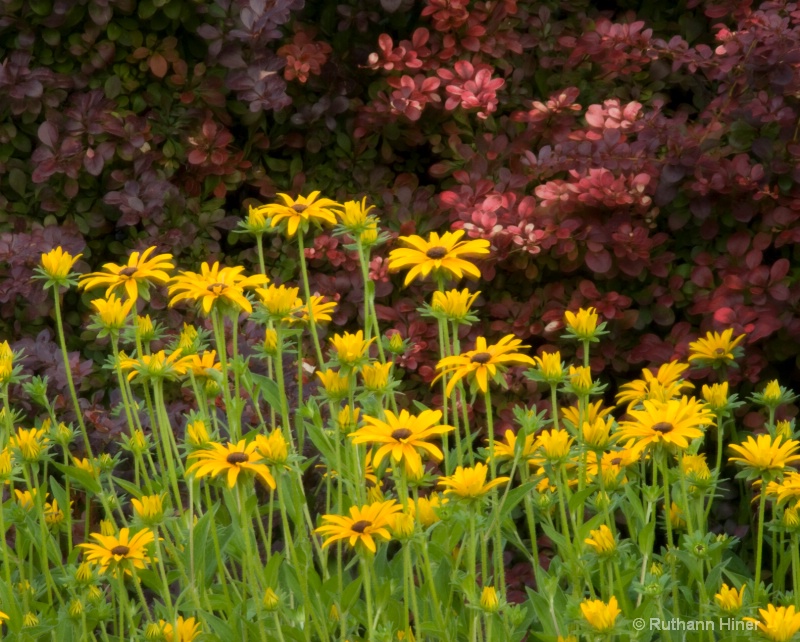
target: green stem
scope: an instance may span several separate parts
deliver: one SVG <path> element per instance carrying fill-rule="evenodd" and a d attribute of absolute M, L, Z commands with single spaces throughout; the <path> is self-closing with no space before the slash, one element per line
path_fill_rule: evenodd
<path fill-rule="evenodd" d="M 370 565 L 364 554 L 361 557 L 361 562 L 364 588 L 367 611 L 367 642 L 374 642 L 374 628 L 373 609 L 372 584 Z"/>
<path fill-rule="evenodd" d="M 313 307 L 311 304 L 311 297 L 306 260 L 304 250 L 304 237 L 302 232 L 298 232 L 297 236 L 298 240 L 299 256 L 304 292 L 308 310 L 309 324 L 317 358 L 317 367 L 324 370 L 324 361 L 314 316 Z"/>
<path fill-rule="evenodd" d="M 757 542 L 755 569 L 754 592 L 754 602 L 758 602 L 760 590 L 760 585 L 763 545 L 763 530 L 765 514 L 767 480 L 762 478 L 762 482 L 759 503 Z"/>

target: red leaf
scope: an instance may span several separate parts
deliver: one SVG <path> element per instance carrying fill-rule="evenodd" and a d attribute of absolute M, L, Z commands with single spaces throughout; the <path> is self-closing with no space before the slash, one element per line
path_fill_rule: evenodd
<path fill-rule="evenodd" d="M 156 53 L 149 59 L 149 67 L 152 73 L 159 78 L 164 78 L 168 71 L 168 64 L 165 58 L 160 53 Z"/>
<path fill-rule="evenodd" d="M 588 267 L 596 273 L 603 274 L 609 271 L 612 266 L 612 259 L 610 254 L 607 251 L 603 250 L 599 252 L 587 252 L 585 258 L 585 262 Z"/>

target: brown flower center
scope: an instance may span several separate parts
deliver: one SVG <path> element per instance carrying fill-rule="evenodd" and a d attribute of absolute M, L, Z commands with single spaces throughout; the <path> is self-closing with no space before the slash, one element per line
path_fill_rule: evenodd
<path fill-rule="evenodd" d="M 673 424 L 666 422 L 658 422 L 652 426 L 652 430 L 663 434 L 666 433 L 671 432 L 674 428 Z"/>
<path fill-rule="evenodd" d="M 226 459 L 227 463 L 232 464 L 239 464 L 244 463 L 249 461 L 249 455 L 243 452 L 233 452 L 228 455 Z"/>
<path fill-rule="evenodd" d="M 471 358 L 471 363 L 485 364 L 489 362 L 492 357 L 491 353 L 487 352 L 481 352 L 474 354 Z"/>
<path fill-rule="evenodd" d="M 372 522 L 367 520 L 361 520 L 351 525 L 351 530 L 357 533 L 364 533 L 367 527 L 371 526 Z"/>
<path fill-rule="evenodd" d="M 130 547 L 123 545 L 118 545 L 111 549 L 110 551 L 112 555 L 125 556 L 130 552 Z"/>
<path fill-rule="evenodd" d="M 617 466 L 621 464 L 622 462 L 622 458 L 620 457 L 616 457 L 612 459 L 611 458 L 610 463 L 613 465 Z"/>
<path fill-rule="evenodd" d="M 396 440 L 406 439 L 413 434 L 411 430 L 407 428 L 400 428 L 395 430 L 391 433 L 391 437 Z"/>
<path fill-rule="evenodd" d="M 222 283 L 215 283 L 207 286 L 207 291 L 211 292 L 215 294 L 219 294 L 228 287 L 227 285 Z"/>
<path fill-rule="evenodd" d="M 300 213 L 304 212 L 308 207 L 307 205 L 303 204 L 295 204 L 291 207 L 295 212 Z"/>
<path fill-rule="evenodd" d="M 426 256 L 431 259 L 441 259 L 447 255 L 447 249 L 441 246 L 435 246 L 428 249 L 426 253 Z"/>
<path fill-rule="evenodd" d="M 138 268 L 135 266 L 130 266 L 120 270 L 119 275 L 119 276 L 130 277 L 138 271 Z"/>
<path fill-rule="evenodd" d="M 726 354 L 726 350 L 724 348 L 720 347 L 719 347 L 714 350 L 714 354 L 720 356 Z"/>

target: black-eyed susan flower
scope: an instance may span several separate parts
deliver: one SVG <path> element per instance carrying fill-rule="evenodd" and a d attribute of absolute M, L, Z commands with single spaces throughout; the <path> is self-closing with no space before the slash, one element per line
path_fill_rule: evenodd
<path fill-rule="evenodd" d="M 796 454 L 800 446 L 800 442 L 793 440 L 785 440 L 781 437 L 773 437 L 768 434 L 763 434 L 754 439 L 751 435 L 743 445 L 731 445 L 730 449 L 740 456 L 730 457 L 729 461 L 734 462 L 742 466 L 752 474 L 760 476 L 771 475 L 782 472 L 790 464 L 800 460 L 800 454 Z"/>
<path fill-rule="evenodd" d="M 265 592 L 263 599 L 263 604 L 267 611 L 273 612 L 277 610 L 279 606 L 280 602 L 280 598 L 278 594 L 270 587 L 268 587 Z"/>
<path fill-rule="evenodd" d="M 302 301 L 298 299 L 299 288 L 282 285 L 278 286 L 272 284 L 265 288 L 257 288 L 256 293 L 262 305 L 267 313 L 267 317 L 275 323 L 286 324 L 290 324 L 296 319 L 291 315 L 297 310 L 302 309 Z"/>
<path fill-rule="evenodd" d="M 487 483 L 486 478 L 489 470 L 485 464 L 479 462 L 473 467 L 467 467 L 457 466 L 455 473 L 450 476 L 440 478 L 438 483 L 446 488 L 445 494 L 457 496 L 462 499 L 474 499 L 482 497 L 492 489 L 509 481 L 510 477 L 498 477 Z"/>
<path fill-rule="evenodd" d="M 535 438 L 533 435 L 526 435 L 522 442 L 517 435 L 511 429 L 505 431 L 503 441 L 494 441 L 494 456 L 497 461 L 505 461 L 514 459 L 519 447 L 519 454 L 522 460 L 528 462 L 533 458 L 536 449 Z"/>
<path fill-rule="evenodd" d="M 477 337 L 475 349 L 461 354 L 441 359 L 437 365 L 437 370 L 441 370 L 432 383 L 447 374 L 452 375 L 446 389 L 446 394 L 450 395 L 458 381 L 466 377 L 485 393 L 488 389 L 489 376 L 496 381 L 509 365 L 534 365 L 534 361 L 528 356 L 515 351 L 519 349 L 528 347 L 512 335 L 506 335 L 497 344 L 489 345 L 484 337 Z"/>
<path fill-rule="evenodd" d="M 688 359 L 691 362 L 697 362 L 702 366 L 715 366 L 732 364 L 743 352 L 740 346 L 741 342 L 745 339 L 745 335 L 740 335 L 733 339 L 733 329 L 729 328 L 721 333 L 713 332 L 708 332 L 705 337 L 689 344 L 690 355 Z"/>
<path fill-rule="evenodd" d="M 738 590 L 734 587 L 729 587 L 727 584 L 723 583 L 718 593 L 714 595 L 714 600 L 722 611 L 729 613 L 736 613 L 742 608 L 745 589 L 744 583 Z"/>
<path fill-rule="evenodd" d="M 462 241 L 465 231 L 459 230 L 455 232 L 447 232 L 440 236 L 435 232 L 431 232 L 427 241 L 419 236 L 401 236 L 398 240 L 409 247 L 391 250 L 388 260 L 388 268 L 390 272 L 411 268 L 406 276 L 404 285 L 408 285 L 417 277 L 427 278 L 431 273 L 436 277 L 452 277 L 458 280 L 465 276 L 475 279 L 480 278 L 480 272 L 476 266 L 466 259 L 488 255 L 490 251 L 490 242 L 484 239 Z"/>
<path fill-rule="evenodd" d="M 156 337 L 157 329 L 149 314 L 142 316 L 137 316 L 136 321 L 136 333 L 140 341 L 144 344 L 148 345 Z"/>
<path fill-rule="evenodd" d="M 45 428 L 35 429 L 37 428 L 25 429 L 19 428 L 9 441 L 9 446 L 13 449 L 18 452 L 23 462 L 29 463 L 39 461 L 43 453 L 47 449 L 50 439 L 47 437 Z"/>
<path fill-rule="evenodd" d="M 721 413 L 727 409 L 729 404 L 729 385 L 726 380 L 725 382 L 712 384 L 711 386 L 707 385 L 703 385 L 701 391 L 702 396 L 709 409 L 716 413 Z"/>
<path fill-rule="evenodd" d="M 599 318 L 595 307 L 589 307 L 588 309 L 580 308 L 577 313 L 566 311 L 565 316 L 566 332 L 565 337 L 572 337 L 582 341 L 598 341 L 597 337 L 604 334 L 605 322 L 598 324 Z"/>
<path fill-rule="evenodd" d="M 305 305 L 299 298 L 295 303 L 297 308 L 296 319 L 303 323 L 309 323 L 312 315 L 315 323 L 324 323 L 332 321 L 332 313 L 336 308 L 338 304 L 334 301 L 326 301 L 324 296 L 318 295 L 311 295 Z"/>
<path fill-rule="evenodd" d="M 45 523 L 50 530 L 56 531 L 61 526 L 65 519 L 65 516 L 63 511 L 55 498 L 52 502 L 45 502 L 43 511 L 44 515 Z M 71 507 L 72 502 L 70 502 Z"/>
<path fill-rule="evenodd" d="M 210 440 L 210 437 L 206 423 L 201 419 L 188 422 L 186 429 L 186 436 L 188 443 L 195 447 L 203 447 L 209 444 Z"/>
<path fill-rule="evenodd" d="M 216 372 L 221 376 L 222 368 L 221 364 L 217 359 L 217 354 L 215 349 L 210 351 L 204 351 L 202 355 L 195 353 L 182 358 L 181 363 L 186 369 L 187 374 L 190 373 L 196 378 L 202 380 L 209 378 L 214 379 Z"/>
<path fill-rule="evenodd" d="M 588 538 L 584 539 L 584 543 L 591 547 L 598 556 L 607 556 L 611 555 L 616 551 L 617 543 L 613 533 L 607 525 L 603 524 L 597 529 L 591 530 Z"/>
<path fill-rule="evenodd" d="M 349 404 L 341 408 L 337 414 L 337 424 L 340 431 L 349 433 L 353 431 L 358 427 L 361 409 L 359 408 L 351 408 Z"/>
<path fill-rule="evenodd" d="M 211 443 L 209 448 L 196 451 L 188 455 L 188 459 L 196 459 L 186 470 L 186 476 L 192 474 L 199 478 L 208 476 L 214 478 L 224 473 L 228 487 L 233 488 L 236 484 L 240 474 L 256 476 L 272 489 L 276 489 L 276 483 L 268 467 L 263 461 L 263 457 L 257 450 L 257 445 L 254 441 L 248 444 L 243 439 L 235 444 L 230 443 L 226 445 Z"/>
<path fill-rule="evenodd" d="M 696 399 L 684 396 L 679 400 L 670 400 L 666 402 L 643 401 L 643 409 L 629 409 L 628 413 L 632 420 L 622 421 L 616 436 L 619 441 L 632 440 L 631 450 L 640 452 L 660 444 L 686 451 L 691 440 L 701 437 L 705 426 L 713 424 L 713 415 L 704 404 Z"/>
<path fill-rule="evenodd" d="M 488 613 L 494 613 L 499 610 L 500 606 L 498 595 L 496 589 L 492 586 L 483 586 L 479 604 L 483 610 Z"/>
<path fill-rule="evenodd" d="M 78 547 L 84 549 L 84 560 L 99 565 L 101 574 L 110 569 L 116 575 L 118 568 L 122 568 L 126 574 L 131 574 L 130 566 L 136 569 L 144 569 L 149 556 L 146 549 L 154 540 L 153 532 L 148 529 L 141 530 L 132 535 L 129 528 L 122 528 L 117 536 L 94 533 L 90 536 L 98 543 L 87 543 L 79 544 Z"/>
<path fill-rule="evenodd" d="M 341 206 L 341 209 L 336 212 L 342 228 L 356 238 L 372 225 L 376 225 L 377 221 L 375 216 L 369 214 L 375 207 L 374 205 L 366 206 L 367 197 L 363 197 L 360 203 L 353 200 L 344 202 Z"/>
<path fill-rule="evenodd" d="M 680 461 L 681 470 L 686 479 L 690 483 L 689 490 L 693 492 L 698 489 L 706 488 L 711 483 L 711 473 L 704 454 L 687 454 L 683 455 Z"/>
<path fill-rule="evenodd" d="M 160 254 L 150 257 L 156 251 L 156 247 L 150 247 L 141 253 L 136 251 L 131 254 L 126 265 L 122 266 L 112 263 L 105 263 L 102 268 L 106 272 L 93 272 L 82 276 L 79 280 L 79 288 L 89 290 L 102 286 L 106 287 L 106 297 L 118 290 L 124 290 L 129 298 L 136 301 L 140 295 L 149 301 L 149 285 L 154 284 L 166 284 L 170 279 L 168 272 L 174 268 L 171 254 Z"/>
<path fill-rule="evenodd" d="M 74 265 L 82 256 L 82 254 L 72 255 L 59 246 L 46 253 L 41 254 L 40 265 L 36 271 L 39 278 L 47 279 L 44 285 L 45 289 L 53 285 L 60 286 L 67 286 L 73 283 L 72 276 L 72 269 Z"/>
<path fill-rule="evenodd" d="M 14 361 L 15 355 L 7 340 L 0 343 L 0 384 L 6 384 L 10 383 L 14 374 Z"/>
<path fill-rule="evenodd" d="M 586 404 L 586 414 L 582 419 L 587 422 L 593 423 L 599 418 L 606 418 L 614 410 L 615 406 L 609 407 L 603 407 L 603 400 L 599 400 L 595 402 L 590 402 Z M 577 432 L 581 419 L 580 409 L 578 405 L 560 407 L 561 419 L 570 427 Z"/>
<path fill-rule="evenodd" d="M 759 609 L 760 620 L 749 617 L 742 618 L 745 621 L 750 622 L 756 625 L 763 636 L 767 639 L 773 642 L 790 642 L 800 630 L 800 613 L 796 612 L 795 606 L 779 607 L 769 604 L 766 609 Z"/>
<path fill-rule="evenodd" d="M 265 353 L 270 356 L 277 356 L 278 350 L 278 336 L 277 331 L 273 328 L 267 328 L 265 331 L 265 336 L 263 344 L 263 348 Z"/>
<path fill-rule="evenodd" d="M 361 365 L 368 357 L 368 351 L 369 347 L 375 340 L 375 338 L 365 339 L 363 330 L 360 330 L 355 333 L 346 332 L 343 334 L 336 334 L 329 340 L 335 352 L 335 359 L 342 367 L 356 367 Z"/>
<path fill-rule="evenodd" d="M 627 449 L 604 452 L 600 457 L 599 466 L 597 451 L 590 451 L 586 453 L 586 467 L 585 472 L 587 480 L 591 482 L 602 473 L 602 479 L 603 487 L 607 490 L 616 489 L 627 481 L 625 472 L 627 468 L 639 463 L 639 454 Z"/>
<path fill-rule="evenodd" d="M 776 379 L 768 382 L 765 388 L 762 392 L 753 394 L 751 399 L 755 403 L 762 405 L 772 411 L 778 407 L 785 404 L 790 403 L 796 399 L 796 395 L 786 388 L 780 385 Z"/>
<path fill-rule="evenodd" d="M 291 239 L 299 230 L 303 234 L 308 231 L 310 223 L 318 225 L 325 223 L 336 226 L 336 215 L 342 206 L 335 201 L 325 198 L 319 198 L 321 191 L 313 191 L 307 197 L 299 196 L 295 199 L 283 192 L 276 195 L 283 202 L 260 206 L 258 209 L 270 218 L 273 230 L 285 221 L 287 234 Z"/>
<path fill-rule="evenodd" d="M 380 445 L 373 457 L 373 465 L 377 468 L 386 456 L 390 456 L 394 465 L 398 465 L 402 462 L 410 475 L 417 475 L 423 467 L 420 452 L 425 452 L 437 461 L 443 459 L 443 452 L 427 440 L 453 430 L 453 426 L 437 424 L 443 416 L 441 411 L 426 410 L 416 416 L 412 415 L 406 410 L 401 410 L 398 416 L 391 411 L 385 410 L 386 420 L 364 415 L 365 426 L 349 435 L 355 444 L 370 443 Z"/>
<path fill-rule="evenodd" d="M 100 331 L 100 338 L 109 334 L 115 336 L 125 325 L 128 317 L 135 303 L 133 299 L 122 300 L 117 298 L 115 294 L 111 293 L 106 299 L 98 299 L 92 300 L 91 305 L 96 309 L 96 321 Z"/>
<path fill-rule="evenodd" d="M 563 429 L 554 428 L 548 431 L 542 431 L 537 438 L 535 444 L 535 448 L 538 453 L 542 455 L 544 460 L 552 464 L 556 464 L 563 463 L 568 458 L 574 439 L 569 432 Z M 534 461 L 539 462 L 539 457 Z"/>
<path fill-rule="evenodd" d="M 776 436 L 781 436 L 785 439 L 789 439 L 793 437 L 794 433 L 794 428 L 792 420 L 780 420 L 776 422 L 775 428 L 775 432 Z"/>
<path fill-rule="evenodd" d="M 38 492 L 38 488 L 34 488 L 31 490 L 26 490 L 14 489 L 15 501 L 18 506 L 25 511 L 29 511 L 32 510 L 35 504 L 35 499 Z"/>
<path fill-rule="evenodd" d="M 277 429 L 270 432 L 268 436 L 258 435 L 255 441 L 258 451 L 263 457 L 265 461 L 272 465 L 284 465 L 288 458 L 288 444 L 281 430 Z"/>
<path fill-rule="evenodd" d="M 200 623 L 193 617 L 184 619 L 184 616 L 178 616 L 174 628 L 172 623 L 162 620 L 159 621 L 166 642 L 191 642 L 201 636 L 202 630 Z"/>
<path fill-rule="evenodd" d="M 331 369 L 323 371 L 316 371 L 316 374 L 320 381 L 327 397 L 334 401 L 341 400 L 348 396 L 350 385 L 350 374 L 342 374 L 338 371 Z"/>
<path fill-rule="evenodd" d="M 428 527 L 442 520 L 438 512 L 448 500 L 442 497 L 439 493 L 434 492 L 426 497 L 419 497 L 414 504 L 410 504 L 410 506 L 415 506 L 415 514 L 416 518 L 424 527 Z"/>
<path fill-rule="evenodd" d="M 265 205 L 254 207 L 249 204 L 247 218 L 239 223 L 239 227 L 249 233 L 255 236 L 260 236 L 272 229 L 271 216 L 265 210 Z"/>
<path fill-rule="evenodd" d="M 410 512 L 400 512 L 395 514 L 391 527 L 393 533 L 397 539 L 406 540 L 413 536 L 415 531 L 415 518 L 413 512 L 409 511 Z M 409 504 L 409 506 L 413 506 L 413 504 Z"/>
<path fill-rule="evenodd" d="M 329 537 L 323 543 L 323 548 L 341 540 L 347 540 L 350 546 L 354 548 L 360 544 L 374 554 L 377 550 L 375 539 L 386 541 L 391 539 L 390 529 L 394 520 L 394 515 L 402 511 L 402 507 L 394 499 L 383 502 L 377 502 L 359 507 L 355 506 L 349 508 L 349 516 L 324 515 L 322 519 L 325 523 L 314 532 Z"/>
<path fill-rule="evenodd" d="M 391 361 L 384 364 L 378 363 L 369 364 L 362 367 L 360 372 L 365 389 L 370 392 L 381 393 L 386 391 L 390 383 L 390 379 L 389 374 L 393 365 Z"/>
<path fill-rule="evenodd" d="M 164 517 L 164 505 L 163 507 L 164 496 L 161 494 L 157 495 L 151 495 L 143 496 L 139 499 L 135 498 L 130 499 L 136 517 L 146 526 L 151 527 L 160 523 Z"/>
<path fill-rule="evenodd" d="M 13 469 L 13 460 L 11 451 L 7 446 L 0 451 L 0 481 L 5 481 L 11 476 Z"/>
<path fill-rule="evenodd" d="M 593 422 L 584 421 L 581 431 L 583 442 L 590 448 L 596 450 L 604 450 L 610 442 L 611 436 L 611 431 L 614 421 L 612 417 L 603 418 L 598 416 Z"/>
<path fill-rule="evenodd" d="M 560 353 L 561 352 L 557 351 L 553 353 L 544 352 L 539 356 L 532 357 L 535 364 L 535 371 L 528 373 L 535 379 L 553 385 L 560 383 L 564 377 L 564 368 Z"/>
<path fill-rule="evenodd" d="M 269 278 L 259 273 L 248 277 L 243 275 L 244 267 L 220 267 L 219 261 L 211 265 L 203 261 L 200 273 L 184 271 L 172 279 L 168 292 L 170 296 L 170 307 L 183 300 L 195 301 L 204 314 L 210 315 L 213 310 L 219 307 L 225 311 L 252 313 L 252 305 L 243 292 L 247 288 L 256 288 L 267 283 Z"/>
<path fill-rule="evenodd" d="M 791 500 L 796 500 L 800 501 L 800 473 L 794 471 L 790 471 L 784 476 L 780 483 L 772 482 L 768 485 L 773 488 L 775 492 L 767 494 L 774 494 L 777 498 L 780 505 Z"/>
<path fill-rule="evenodd" d="M 661 365 L 655 374 L 648 368 L 642 369 L 642 378 L 622 385 L 616 399 L 618 404 L 627 404 L 633 408 L 644 400 L 665 401 L 681 396 L 684 391 L 695 387 L 691 383 L 684 381 L 680 376 L 689 368 L 689 364 L 673 361 Z"/>
<path fill-rule="evenodd" d="M 181 356 L 182 352 L 176 351 L 166 355 L 164 349 L 152 354 L 142 354 L 139 359 L 128 358 L 121 352 L 120 357 L 120 369 L 124 372 L 128 372 L 127 377 L 130 382 L 138 378 L 140 382 L 160 379 L 177 380 L 186 373 L 191 364 L 191 357 Z"/>
<path fill-rule="evenodd" d="M 607 603 L 600 600 L 584 600 L 580 606 L 584 619 L 593 630 L 599 633 L 606 633 L 612 630 L 621 611 L 618 607 L 618 602 L 616 596 L 612 596 Z"/>
<path fill-rule="evenodd" d="M 467 289 L 459 290 L 453 289 L 448 291 L 444 292 L 438 290 L 433 293 L 430 308 L 430 314 L 435 317 L 460 325 L 473 323 L 478 320 L 476 316 L 471 313 L 471 308 L 481 291 L 471 292 Z"/>
<path fill-rule="evenodd" d="M 594 383 L 592 379 L 590 366 L 569 366 L 568 390 L 578 395 L 587 395 L 593 392 L 594 387 Z"/>

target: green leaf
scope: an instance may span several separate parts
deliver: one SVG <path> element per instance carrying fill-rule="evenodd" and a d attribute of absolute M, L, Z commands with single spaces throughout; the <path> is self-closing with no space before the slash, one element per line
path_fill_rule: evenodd
<path fill-rule="evenodd" d="M 98 480 L 92 474 L 87 471 L 53 462 L 53 465 L 65 475 L 76 481 L 86 490 L 94 494 L 98 494 L 103 491 Z"/>
<path fill-rule="evenodd" d="M 269 406 L 280 414 L 281 408 L 281 403 L 280 390 L 278 384 L 271 379 L 265 376 L 252 373 L 249 373 L 249 376 L 256 385 Z"/>
<path fill-rule="evenodd" d="M 516 488 L 515 488 L 509 492 L 501 506 L 500 520 L 504 520 L 509 514 L 536 485 L 534 482 L 528 482 Z"/>
<path fill-rule="evenodd" d="M 25 195 L 27 183 L 27 176 L 23 171 L 18 168 L 13 168 L 9 171 L 8 176 L 9 184 L 14 191 L 21 196 Z"/>
<path fill-rule="evenodd" d="M 108 78 L 104 84 L 104 93 L 107 98 L 112 100 L 118 96 L 119 96 L 122 90 L 122 83 L 118 75 L 113 75 Z"/>
<path fill-rule="evenodd" d="M 595 488 L 589 487 L 584 489 L 573 494 L 568 503 L 570 511 L 575 511 L 583 506 L 587 498 L 595 492 Z"/>

